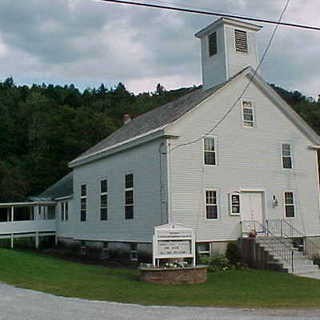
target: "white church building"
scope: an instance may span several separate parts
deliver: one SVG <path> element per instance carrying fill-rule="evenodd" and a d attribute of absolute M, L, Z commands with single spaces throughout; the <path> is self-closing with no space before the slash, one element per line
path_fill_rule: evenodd
<path fill-rule="evenodd" d="M 320 147 L 320 138 L 306 122 L 271 88 L 255 70 L 259 62 L 256 46 L 256 34 L 262 27 L 249 23 L 222 18 L 196 33 L 201 42 L 201 52 L 203 88 L 194 89 L 179 99 L 152 110 L 127 122 L 118 130 L 69 163 L 72 172 L 40 195 L 37 203 L 27 203 L 30 221 L 13 221 L 18 204 L 0 204 L 0 210 L 7 218 L 0 221 L 0 235 L 14 237 L 29 231 L 37 234 L 54 233 L 59 241 L 127 248 L 134 258 L 138 250 L 150 250 L 154 227 L 163 224 L 180 224 L 195 229 L 196 241 L 203 252 L 221 250 L 225 244 L 253 231 L 261 235 L 291 232 L 289 236 L 315 238 L 320 237 L 319 179 L 317 151 Z M 49 219 L 49 210 L 55 210 L 55 219 Z M 32 228 L 36 222 L 41 226 Z M 42 226 L 47 223 L 48 228 Z"/>

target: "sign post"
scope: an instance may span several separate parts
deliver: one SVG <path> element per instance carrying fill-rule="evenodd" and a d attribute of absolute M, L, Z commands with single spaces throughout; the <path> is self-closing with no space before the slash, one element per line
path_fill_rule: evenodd
<path fill-rule="evenodd" d="M 181 225 L 165 224 L 167 225 L 161 225 L 154 228 L 153 243 L 153 266 L 159 266 L 160 259 L 167 259 L 192 258 L 193 266 L 195 266 L 195 237 L 194 232 L 192 228 L 188 228 Z"/>

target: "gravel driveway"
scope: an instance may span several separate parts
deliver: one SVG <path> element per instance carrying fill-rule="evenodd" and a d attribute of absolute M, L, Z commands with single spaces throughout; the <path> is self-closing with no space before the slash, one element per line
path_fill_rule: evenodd
<path fill-rule="evenodd" d="M 281 319 L 285 320 L 300 319 L 320 319 L 320 310 L 264 310 L 242 309 L 220 308 L 172 307 L 144 306 L 114 303 L 110 302 L 102 302 L 60 297 L 35 291 L 16 288 L 5 284 L 0 284 L 0 320 L 89 320 L 127 320 L 131 319 L 144 320 L 212 320 L 218 319 L 225 320 L 241 319 L 239 320 L 268 319 Z"/>

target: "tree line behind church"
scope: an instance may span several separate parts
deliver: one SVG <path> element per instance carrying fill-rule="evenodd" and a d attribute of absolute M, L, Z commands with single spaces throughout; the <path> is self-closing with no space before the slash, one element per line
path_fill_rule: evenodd
<path fill-rule="evenodd" d="M 0 83 L 0 202 L 25 200 L 27 196 L 36 195 L 68 173 L 68 163 L 90 147 L 109 135 L 121 126 L 123 114 L 127 113 L 135 117 L 156 107 L 171 101 L 196 88 L 184 88 L 168 91 L 162 86 L 158 84 L 154 91 L 137 94 L 130 93 L 121 82 L 113 88 L 107 88 L 103 84 L 98 88 L 89 88 L 81 91 L 71 84 L 64 86 L 46 84 L 29 86 L 20 86 L 15 84 L 11 77 Z M 320 103 L 304 96 L 299 91 L 289 92 L 279 87 L 273 86 L 294 109 L 320 134 Z"/>

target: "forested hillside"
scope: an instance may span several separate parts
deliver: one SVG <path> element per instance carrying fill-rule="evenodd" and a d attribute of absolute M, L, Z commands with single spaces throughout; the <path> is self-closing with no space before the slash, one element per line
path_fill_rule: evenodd
<path fill-rule="evenodd" d="M 0 83 L 0 201 L 18 201 L 23 200 L 28 196 L 37 194 L 62 177 L 69 171 L 67 163 L 91 146 L 107 136 L 122 125 L 122 117 L 124 113 L 129 113 L 134 117 L 181 96 L 193 88 L 184 88 L 177 90 L 167 91 L 159 84 L 154 92 L 135 95 L 127 91 L 124 85 L 120 83 L 114 88 L 106 88 L 103 84 L 97 89 L 87 89 L 81 92 L 74 85 L 60 86 L 49 85 L 17 86 L 11 77 Z M 315 130 L 320 134 L 320 104 L 305 97 L 298 92 L 289 92 L 281 88 L 273 86 Z"/>

